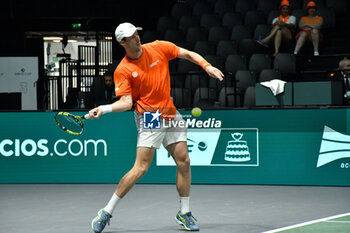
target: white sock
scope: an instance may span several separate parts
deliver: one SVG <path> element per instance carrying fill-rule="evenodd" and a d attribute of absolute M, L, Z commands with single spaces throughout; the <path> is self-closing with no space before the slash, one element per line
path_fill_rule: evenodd
<path fill-rule="evenodd" d="M 185 214 L 189 212 L 190 212 L 189 207 L 189 201 L 190 197 L 180 197 L 180 208 L 181 214 Z"/>
<path fill-rule="evenodd" d="M 108 213 L 112 215 L 115 208 L 118 203 L 121 199 L 120 197 L 119 197 L 114 193 L 112 197 L 108 203 L 104 208 L 104 210 L 108 212 Z"/>

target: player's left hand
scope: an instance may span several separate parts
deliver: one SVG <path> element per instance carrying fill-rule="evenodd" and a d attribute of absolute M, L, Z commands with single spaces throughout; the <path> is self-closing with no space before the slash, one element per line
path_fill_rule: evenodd
<path fill-rule="evenodd" d="M 215 67 L 211 66 L 207 66 L 205 70 L 210 77 L 215 78 L 221 81 L 223 80 L 224 75 L 220 70 Z"/>

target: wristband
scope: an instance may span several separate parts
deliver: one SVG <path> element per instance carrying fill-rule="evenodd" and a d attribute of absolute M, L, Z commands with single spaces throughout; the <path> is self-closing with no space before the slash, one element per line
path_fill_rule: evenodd
<path fill-rule="evenodd" d="M 110 105 L 101 105 L 97 108 L 101 109 L 103 115 L 104 114 L 112 112 L 112 106 Z"/>
<path fill-rule="evenodd" d="M 204 59 L 198 64 L 205 70 L 206 68 L 207 67 L 212 65 Z"/>

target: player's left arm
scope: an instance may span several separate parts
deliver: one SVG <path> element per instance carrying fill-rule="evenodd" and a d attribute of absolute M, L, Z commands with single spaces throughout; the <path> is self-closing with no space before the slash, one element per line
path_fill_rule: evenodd
<path fill-rule="evenodd" d="M 182 48 L 180 48 L 179 54 L 179 58 L 188 60 L 189 61 L 200 66 L 206 71 L 209 76 L 220 80 L 221 81 L 222 81 L 224 76 L 222 72 L 218 69 L 215 67 L 214 67 L 203 58 L 202 56 L 195 52 Z"/>

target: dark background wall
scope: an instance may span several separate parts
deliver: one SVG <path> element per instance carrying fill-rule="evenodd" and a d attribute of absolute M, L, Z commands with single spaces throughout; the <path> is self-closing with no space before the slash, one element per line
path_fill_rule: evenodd
<path fill-rule="evenodd" d="M 151 29 L 156 27 L 157 20 L 160 16 L 169 14 L 171 7 L 175 0 L 167 1 L 155 0 L 151 1 L 131 0 L 124 1 L 110 0 L 91 1 L 75 0 L 46 1 L 40 0 L 34 1 L 20 0 L 6 0 L 0 2 L 0 56 L 26 56 L 37 55 L 37 50 L 43 51 L 33 47 L 36 42 L 26 42 L 25 37 L 25 32 L 32 31 L 67 31 L 72 30 L 71 23 L 81 23 L 83 27 L 79 30 L 92 31 L 106 31 L 113 32 L 118 24 L 122 22 L 128 21 L 138 26 L 142 26 L 146 29 Z"/>

